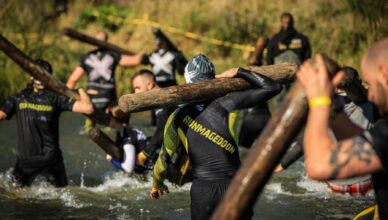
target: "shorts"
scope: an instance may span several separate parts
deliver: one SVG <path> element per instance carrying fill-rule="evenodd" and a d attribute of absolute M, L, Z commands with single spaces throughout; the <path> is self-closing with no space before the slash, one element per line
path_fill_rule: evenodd
<path fill-rule="evenodd" d="M 22 167 L 19 162 L 17 162 L 12 173 L 14 179 L 17 184 L 21 186 L 30 186 L 33 182 L 36 177 L 40 174 L 46 176 L 48 181 L 56 187 L 64 187 L 68 185 L 67 180 L 66 173 L 63 161 L 60 160 L 54 164 L 51 164 L 45 167 Z"/>
<path fill-rule="evenodd" d="M 333 192 L 337 193 L 341 193 L 343 194 L 348 193 L 351 195 L 364 195 L 368 192 L 373 189 L 373 185 L 371 180 L 370 179 L 363 182 L 355 184 L 345 185 L 336 184 L 328 182 L 327 183 L 329 187 Z"/>
<path fill-rule="evenodd" d="M 109 107 L 111 107 L 117 105 L 117 99 L 115 94 L 112 94 L 109 93 L 105 94 L 89 94 L 89 96 L 94 107 L 97 109 L 104 111 Z"/>
<path fill-rule="evenodd" d="M 190 192 L 191 200 L 191 220 L 204 220 L 209 219 L 217 207 L 226 192 L 231 181 L 231 179 L 211 180 L 201 180 L 195 179 L 192 184 Z M 252 215 L 253 215 L 253 211 L 252 206 L 246 214 L 245 217 L 240 219 L 251 219 Z"/>

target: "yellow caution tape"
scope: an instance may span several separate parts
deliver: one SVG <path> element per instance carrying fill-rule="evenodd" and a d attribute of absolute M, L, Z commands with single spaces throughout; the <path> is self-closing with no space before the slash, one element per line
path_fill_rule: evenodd
<path fill-rule="evenodd" d="M 123 21 L 123 23 L 130 24 L 145 26 L 149 26 L 153 28 L 160 28 L 164 31 L 174 34 L 178 34 L 182 35 L 187 38 L 200 41 L 210 43 L 208 44 L 219 46 L 231 48 L 240 50 L 244 52 L 244 57 L 247 58 L 250 52 L 253 52 L 255 48 L 254 46 L 234 43 L 204 36 L 191 32 L 182 30 L 174 27 L 170 26 L 163 25 L 157 22 L 149 20 L 147 15 L 144 15 L 144 19 L 130 19 L 128 18 Z M 108 21 L 115 22 L 121 22 L 122 18 L 117 16 L 111 15 L 107 16 Z M 99 17 L 100 13 L 98 11 L 94 11 L 90 14 L 95 17 Z"/>

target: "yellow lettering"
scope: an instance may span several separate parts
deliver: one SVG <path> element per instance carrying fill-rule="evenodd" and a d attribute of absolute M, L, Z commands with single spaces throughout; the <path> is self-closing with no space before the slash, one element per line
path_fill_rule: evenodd
<path fill-rule="evenodd" d="M 53 109 L 53 107 L 49 105 L 43 105 L 31 103 L 20 103 L 19 106 L 20 109 L 29 109 L 39 111 L 52 111 Z"/>
<path fill-rule="evenodd" d="M 208 129 L 205 130 L 207 131 L 203 132 L 205 133 L 201 135 L 205 136 L 207 139 L 210 134 L 212 132 Z"/>
<path fill-rule="evenodd" d="M 218 139 L 219 141 L 220 136 L 219 136 L 216 134 L 212 141 L 217 144 Z"/>
<path fill-rule="evenodd" d="M 214 132 L 211 132 L 211 133 L 208 138 L 210 139 L 208 140 L 213 140 L 215 136 L 216 136 L 218 135 Z"/>
<path fill-rule="evenodd" d="M 188 115 L 183 119 L 183 123 L 187 125 L 189 128 L 203 136 L 216 144 L 220 147 L 231 153 L 233 153 L 235 150 L 234 146 L 221 136 L 214 132 L 209 129 L 208 129 L 201 124 L 196 121 L 189 116 Z"/>

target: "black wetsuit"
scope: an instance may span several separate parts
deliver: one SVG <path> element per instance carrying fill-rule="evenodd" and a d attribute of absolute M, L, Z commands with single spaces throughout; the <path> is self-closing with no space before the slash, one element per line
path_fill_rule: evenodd
<path fill-rule="evenodd" d="M 153 161 L 155 161 L 157 157 L 157 150 L 160 149 L 163 143 L 164 128 L 169 116 L 176 109 L 174 108 L 165 108 L 161 109 L 157 109 L 153 112 L 155 116 L 156 125 L 156 129 L 154 133 L 145 147 L 142 152 L 149 158 Z"/>
<path fill-rule="evenodd" d="M 241 127 L 238 138 L 239 146 L 241 146 L 249 148 L 253 143 L 255 139 L 259 136 L 269 120 L 271 116 L 267 102 L 262 104 L 246 110 L 245 110 L 243 119 Z"/>
<path fill-rule="evenodd" d="M 187 61 L 181 52 L 177 51 L 168 51 L 163 49 L 159 49 L 148 55 L 144 55 L 142 59 L 141 63 L 145 65 L 152 65 L 152 71 L 155 76 L 155 80 L 160 87 L 166 87 L 170 86 L 177 85 L 175 74 L 176 70 L 181 76 L 184 72 L 184 69 Z"/>
<path fill-rule="evenodd" d="M 82 58 L 80 62 L 80 66 L 84 69 L 87 74 L 88 78 L 88 89 L 96 90 L 99 94 L 90 94 L 91 100 L 95 107 L 103 110 L 110 105 L 115 104 L 117 98 L 116 95 L 115 74 L 115 70 L 120 61 L 121 57 L 119 53 L 113 51 L 101 49 L 97 49 L 88 53 Z"/>
<path fill-rule="evenodd" d="M 228 124 L 229 112 L 239 109 L 248 108 L 267 101 L 280 91 L 280 85 L 268 78 L 264 76 L 255 75 L 246 70 L 239 69 L 238 75 L 246 79 L 258 88 L 254 88 L 243 91 L 230 93 L 224 96 L 208 102 L 188 105 L 178 108 L 170 117 L 166 124 L 163 148 L 154 167 L 153 186 L 159 188 L 166 175 L 166 163 L 163 156 L 165 151 L 170 155 L 177 150 L 178 147 L 184 147 L 188 153 L 192 165 L 194 178 L 191 189 L 191 215 L 192 219 L 208 219 L 227 189 L 230 181 L 240 165 L 240 161 L 237 144 L 229 131 Z M 253 214 L 252 209 L 245 217 L 250 218 Z"/>
<path fill-rule="evenodd" d="M 372 175 L 372 180 L 378 206 L 379 216 L 380 219 L 388 219 L 388 144 L 387 140 L 388 136 L 388 119 L 382 119 L 376 123 L 374 127 L 370 131 L 365 133 L 364 136 L 369 142 L 373 147 L 377 154 L 383 167 L 383 170 L 379 172 Z"/>
<path fill-rule="evenodd" d="M 306 60 L 311 57 L 311 47 L 308 38 L 304 35 L 298 32 L 292 27 L 291 27 L 286 30 L 282 30 L 271 38 L 267 46 L 267 65 L 280 63 L 288 61 L 289 62 L 293 62 L 297 65 L 301 64 Z M 292 58 L 292 54 L 296 55 L 294 60 Z M 291 54 L 286 54 L 287 50 Z M 286 57 L 282 58 L 282 54 Z"/>
<path fill-rule="evenodd" d="M 67 180 L 61 151 L 59 147 L 59 135 L 58 126 L 60 113 L 63 111 L 71 111 L 74 103 L 75 102 L 63 96 L 61 96 L 48 90 L 42 90 L 34 91 L 28 88 L 23 90 L 19 93 L 17 93 L 8 98 L 2 109 L 6 114 L 8 120 L 16 113 L 18 132 L 18 150 L 17 161 L 13 173 L 16 181 L 22 185 L 30 185 L 38 173 L 50 173 L 54 179 L 52 181 L 55 186 L 62 187 L 67 185 Z"/>

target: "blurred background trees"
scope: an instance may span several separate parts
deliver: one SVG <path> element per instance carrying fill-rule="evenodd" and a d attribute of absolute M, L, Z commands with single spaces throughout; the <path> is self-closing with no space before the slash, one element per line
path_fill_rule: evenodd
<path fill-rule="evenodd" d="M 62 35 L 62 27 L 72 27 L 92 35 L 101 28 L 111 33 L 110 41 L 116 44 L 134 51 L 142 51 L 149 52 L 154 49 L 153 38 L 150 27 L 125 23 L 126 21 L 137 18 L 144 18 L 207 37 L 253 46 L 258 36 L 263 35 L 271 36 L 279 30 L 279 17 L 282 12 L 289 11 L 294 15 L 296 28 L 309 37 L 314 53 L 323 52 L 338 60 L 341 64 L 353 66 L 358 69 L 362 53 L 374 42 L 388 35 L 388 0 L 337 0 L 333 1 L 321 0 L 314 1 L 304 0 L 273 1 L 251 0 L 200 0 L 196 1 L 180 0 L 135 0 L 131 1 L 121 0 L 100 0 L 86 1 L 64 0 L 0 0 L 0 33 L 5 36 L 33 58 L 43 58 L 49 60 L 54 68 L 54 75 L 65 82 L 72 70 L 78 63 L 81 56 L 92 48 L 86 45 L 73 41 Z M 243 51 L 188 39 L 181 35 L 165 32 L 189 58 L 200 52 L 207 54 L 216 64 L 218 73 L 228 68 L 246 64 L 246 59 L 243 55 Z M 9 95 L 24 87 L 27 82 L 28 76 L 10 60 L 0 53 L 0 104 Z M 130 76 L 135 70 L 119 68 L 117 72 L 118 88 L 119 95 L 131 91 Z"/>

